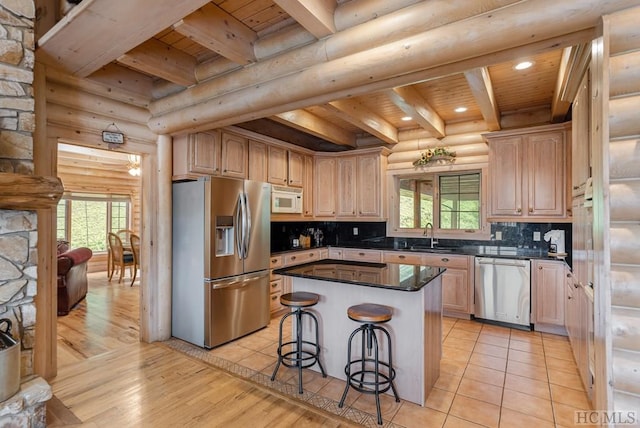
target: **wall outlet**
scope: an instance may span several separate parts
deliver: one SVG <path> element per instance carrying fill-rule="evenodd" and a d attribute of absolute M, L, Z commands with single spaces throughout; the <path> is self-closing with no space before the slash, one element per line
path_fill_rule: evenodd
<path fill-rule="evenodd" d="M 533 234 L 533 241 L 540 241 L 541 237 L 540 232 L 538 231 L 534 231 Z"/>
<path fill-rule="evenodd" d="M 495 240 L 499 240 L 498 241 L 502 240 L 502 232 L 500 231 L 496 231 L 495 236 Z"/>
<path fill-rule="evenodd" d="M 358 235 L 358 229 L 357 227 L 353 227 L 353 235 L 356 236 Z"/>

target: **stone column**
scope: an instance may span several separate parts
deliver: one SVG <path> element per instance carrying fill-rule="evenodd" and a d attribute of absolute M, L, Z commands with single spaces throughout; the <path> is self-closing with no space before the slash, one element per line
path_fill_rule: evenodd
<path fill-rule="evenodd" d="M 33 375 L 33 352 L 36 312 L 34 300 L 37 288 L 37 216 L 35 211 L 0 210 L 0 317 L 12 320 L 15 335 L 21 341 L 21 374 L 23 381 L 19 393 L 0 404 L 0 426 L 22 426 L 26 427 L 45 426 L 45 403 L 51 396 L 51 390 L 47 383 Z M 13 173 L 30 175 L 34 174 L 33 149 L 34 113 L 33 79 L 34 59 L 34 32 L 35 6 L 33 0 L 1 0 L 0 5 L 0 173 Z"/>

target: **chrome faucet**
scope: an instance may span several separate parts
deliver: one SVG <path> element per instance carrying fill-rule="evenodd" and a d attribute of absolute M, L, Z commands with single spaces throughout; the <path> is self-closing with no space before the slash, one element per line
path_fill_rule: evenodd
<path fill-rule="evenodd" d="M 422 233 L 426 236 L 428 235 L 428 231 L 429 227 L 431 229 L 430 238 L 430 247 L 433 248 L 435 247 L 433 246 L 439 242 L 434 238 L 434 230 L 433 226 L 431 222 L 427 222 L 424 229 L 424 233 Z"/>

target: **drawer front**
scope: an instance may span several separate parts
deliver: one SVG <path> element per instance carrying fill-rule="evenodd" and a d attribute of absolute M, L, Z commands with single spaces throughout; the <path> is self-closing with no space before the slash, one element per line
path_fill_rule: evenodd
<path fill-rule="evenodd" d="M 343 249 L 343 256 L 344 260 L 356 261 L 373 262 L 382 262 L 382 252 L 378 250 L 370 250 L 348 249 Z"/>
<path fill-rule="evenodd" d="M 387 251 L 383 253 L 383 262 L 388 263 L 396 263 L 405 264 L 422 265 L 424 260 L 420 254 L 400 252 L 394 251 Z"/>
<path fill-rule="evenodd" d="M 270 268 L 273 269 L 278 268 L 283 266 L 283 257 L 281 256 L 272 256 L 270 259 Z"/>
<path fill-rule="evenodd" d="M 282 293 L 282 280 L 280 277 L 279 279 L 273 280 L 270 281 L 270 293 Z"/>
<path fill-rule="evenodd" d="M 422 254 L 422 264 L 430 266 L 445 267 L 466 269 L 468 264 L 468 256 L 453 255 L 443 254 Z"/>
<path fill-rule="evenodd" d="M 303 251 L 290 254 L 286 254 L 284 257 L 284 265 L 287 266 L 300 264 L 318 260 L 320 259 L 320 250 L 312 250 L 310 251 Z"/>
<path fill-rule="evenodd" d="M 330 248 L 329 251 L 329 258 L 331 259 L 342 260 L 343 258 L 343 254 L 344 250 L 340 248 Z"/>
<path fill-rule="evenodd" d="M 270 312 L 274 312 L 279 311 L 282 307 L 280 303 L 280 297 L 282 293 L 281 292 L 277 292 L 275 293 L 271 293 L 270 296 Z"/>

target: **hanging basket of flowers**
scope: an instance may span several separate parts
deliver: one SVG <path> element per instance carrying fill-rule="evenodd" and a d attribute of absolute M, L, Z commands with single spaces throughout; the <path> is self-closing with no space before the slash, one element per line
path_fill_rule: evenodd
<path fill-rule="evenodd" d="M 430 164 L 444 164 L 453 163 L 455 160 L 456 153 L 447 149 L 443 147 L 437 147 L 432 149 L 428 149 L 421 154 L 420 158 L 413 162 L 413 166 L 422 166 Z"/>

